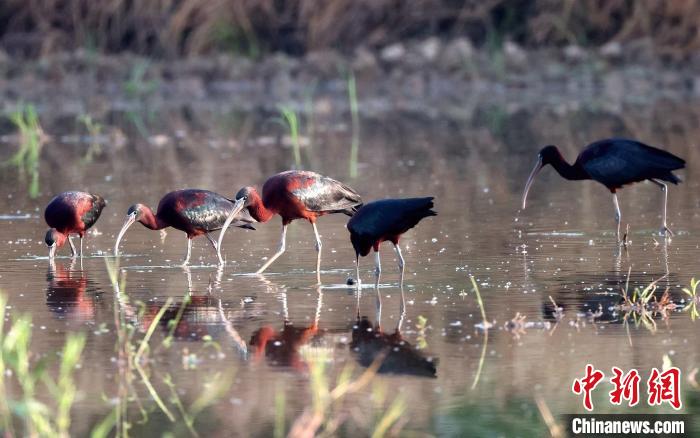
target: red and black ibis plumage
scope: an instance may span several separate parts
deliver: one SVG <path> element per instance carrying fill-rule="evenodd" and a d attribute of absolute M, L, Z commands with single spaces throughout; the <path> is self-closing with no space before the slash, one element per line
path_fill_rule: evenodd
<path fill-rule="evenodd" d="M 628 184 L 649 180 L 661 188 L 664 195 L 663 203 L 661 235 L 673 234 L 667 226 L 666 216 L 667 204 L 667 185 L 664 181 L 677 184 L 682 180 L 671 172 L 682 168 L 686 165 L 684 160 L 670 153 L 634 140 L 619 138 L 599 140 L 587 146 L 579 155 L 573 164 L 568 164 L 556 146 L 550 145 L 540 150 L 536 164 L 527 181 L 522 200 L 522 209 L 526 207 L 527 195 L 535 177 L 545 165 L 551 164 L 562 177 L 569 180 L 594 180 L 606 186 L 613 194 L 618 240 L 620 235 L 621 214 L 616 191 Z"/>
<path fill-rule="evenodd" d="M 375 286 L 378 285 L 381 269 L 379 250 L 380 244 L 385 241 L 391 241 L 394 245 L 398 257 L 402 284 L 405 264 L 399 244 L 400 237 L 410 229 L 414 227 L 424 218 L 438 215 L 432 210 L 434 197 L 424 197 L 421 198 L 385 199 L 371 202 L 360 208 L 347 224 L 351 237 L 351 242 L 356 253 L 357 284 L 360 285 L 359 264 L 359 257 L 368 255 L 373 247 L 375 251 Z"/>
<path fill-rule="evenodd" d="M 142 204 L 134 204 L 128 210 L 126 220 L 118 235 L 115 245 L 114 251 L 117 256 L 119 244 L 126 231 L 133 223 L 138 222 L 152 230 L 161 230 L 169 226 L 187 233 L 187 254 L 183 266 L 188 264 L 191 252 L 192 239 L 201 235 L 205 235 L 215 250 L 220 264 L 224 263 L 221 253 L 221 246 L 225 232 L 231 222 L 234 226 L 249 229 L 256 229 L 250 224 L 256 222 L 243 208 L 244 200 L 234 201 L 216 193 L 207 190 L 191 189 L 172 191 L 165 195 L 160 201 L 155 215 L 149 207 Z M 211 237 L 210 233 L 217 230 L 221 230 L 218 243 Z"/>
<path fill-rule="evenodd" d="M 59 194 L 52 199 L 47 206 L 44 213 L 45 220 L 50 227 L 45 236 L 45 241 L 49 248 L 49 258 L 53 259 L 57 249 L 64 245 L 67 239 L 70 245 L 72 256 L 76 257 L 76 250 L 71 238 L 72 233 L 80 236 L 80 256 L 82 257 L 83 238 L 86 231 L 96 223 L 106 203 L 101 196 L 85 192 L 75 191 L 68 191 Z"/>
<path fill-rule="evenodd" d="M 267 179 L 262 188 L 262 197 L 254 187 L 243 187 L 236 196 L 237 199 L 245 199 L 245 207 L 253 218 L 260 222 L 267 222 L 277 213 L 282 219 L 282 231 L 279 249 L 256 273 L 262 273 L 280 256 L 286 251 L 286 233 L 287 227 L 293 220 L 300 219 L 308 220 L 312 225 L 316 242 L 317 258 L 316 273 L 320 285 L 321 241 L 316 224 L 318 217 L 328 214 L 343 213 L 351 216 L 362 204 L 361 198 L 356 191 L 341 182 L 314 172 L 293 170 L 279 173 Z"/>

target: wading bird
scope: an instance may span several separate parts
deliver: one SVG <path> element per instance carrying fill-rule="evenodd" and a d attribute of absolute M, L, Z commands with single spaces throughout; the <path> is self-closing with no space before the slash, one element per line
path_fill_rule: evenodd
<path fill-rule="evenodd" d="M 255 229 L 251 224 L 256 221 L 246 212 L 242 211 L 245 200 L 233 201 L 211 191 L 194 189 L 187 189 L 170 192 L 160 200 L 156 215 L 149 207 L 142 204 L 134 204 L 128 210 L 126 220 L 118 235 L 115 245 L 114 252 L 117 256 L 120 241 L 129 227 L 137 221 L 151 230 L 160 230 L 168 227 L 172 227 L 187 233 L 187 254 L 183 264 L 187 266 L 191 253 L 192 239 L 201 235 L 205 235 L 217 253 L 220 265 L 224 263 L 220 250 L 224 235 L 230 223 L 240 228 Z M 217 244 L 211 236 L 210 232 L 221 230 Z"/>
<path fill-rule="evenodd" d="M 49 258 L 53 259 L 57 249 L 64 245 L 67 239 L 71 248 L 71 253 L 74 258 L 77 254 L 75 247 L 71 239 L 71 234 L 78 234 L 80 238 L 80 254 L 82 258 L 83 246 L 83 238 L 87 230 L 95 224 L 106 204 L 105 200 L 101 196 L 84 192 L 71 191 L 61 193 L 53 198 L 46 207 L 44 215 L 46 222 L 50 227 L 45 236 L 45 241 L 49 248 Z"/>
<path fill-rule="evenodd" d="M 399 260 L 400 278 L 400 283 L 403 284 L 404 268 L 404 261 L 399 244 L 400 236 L 418 224 L 423 218 L 438 215 L 433 209 L 433 196 L 423 198 L 387 199 L 371 202 L 361 207 L 346 225 L 351 235 L 351 242 L 356 253 L 356 271 L 358 288 L 360 286 L 359 263 L 359 257 L 368 255 L 371 249 L 375 249 L 375 286 L 378 285 L 381 269 L 379 247 L 381 243 L 388 240 L 393 243 Z"/>
<path fill-rule="evenodd" d="M 618 138 L 612 138 L 598 141 L 587 146 L 579 155 L 573 165 L 567 163 L 556 146 L 549 145 L 540 150 L 537 162 L 527 181 L 522 199 L 522 208 L 525 209 L 528 192 L 535 177 L 545 165 L 551 164 L 562 177 L 568 180 L 594 180 L 604 185 L 612 192 L 617 226 L 617 236 L 620 240 L 621 214 L 616 191 L 625 185 L 646 180 L 649 180 L 661 188 L 664 195 L 663 202 L 661 235 L 673 234 L 667 226 L 666 218 L 667 204 L 667 186 L 663 181 L 677 184 L 682 181 L 671 171 L 685 168 L 684 160 L 670 153 L 633 140 Z"/>
<path fill-rule="evenodd" d="M 279 214 L 282 219 L 282 232 L 278 251 L 258 270 L 257 274 L 263 273 L 276 259 L 284 253 L 286 248 L 285 243 L 287 226 L 295 219 L 307 219 L 312 225 L 316 241 L 317 259 L 316 269 L 317 275 L 317 281 L 320 285 L 320 274 L 321 252 L 322 245 L 316 225 L 317 218 L 326 214 L 341 213 L 351 216 L 362 204 L 361 198 L 353 189 L 338 181 L 310 171 L 285 171 L 271 177 L 263 184 L 262 198 L 254 187 L 243 187 L 236 196 L 237 199 L 246 199 L 245 206 L 253 218 L 260 222 L 268 222 L 274 214 Z"/>

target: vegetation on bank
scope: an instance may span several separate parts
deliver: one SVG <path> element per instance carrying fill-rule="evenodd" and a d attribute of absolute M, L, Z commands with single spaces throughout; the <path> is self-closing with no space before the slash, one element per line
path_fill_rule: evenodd
<path fill-rule="evenodd" d="M 700 47 L 700 29 L 696 26 L 700 15 L 700 3 L 693 0 L 632 2 L 625 0 L 410 0 L 292 0 L 283 2 L 272 0 L 180 0 L 165 2 L 150 0 L 138 2 L 119 0 L 109 2 L 99 1 L 69 0 L 58 2 L 30 2 L 11 0 L 0 3 L 0 47 L 12 55 L 35 57 L 54 52 L 81 48 L 89 51 L 110 53 L 128 51 L 149 56 L 163 57 L 228 52 L 254 57 L 271 52 L 283 52 L 294 55 L 331 48 L 350 52 L 361 46 L 377 49 L 399 41 L 437 36 L 446 38 L 467 37 L 477 46 L 497 46 L 508 39 L 529 47 L 577 45 L 587 47 L 601 46 L 611 42 L 642 41 L 651 44 L 657 54 L 677 60 L 687 58 Z"/>

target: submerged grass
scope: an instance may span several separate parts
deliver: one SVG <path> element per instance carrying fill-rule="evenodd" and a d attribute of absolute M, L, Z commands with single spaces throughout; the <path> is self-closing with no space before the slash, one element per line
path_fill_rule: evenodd
<path fill-rule="evenodd" d="M 35 107 L 30 104 L 21 104 L 18 109 L 10 113 L 8 117 L 19 131 L 19 150 L 10 158 L 6 164 L 17 168 L 22 178 L 26 175 L 29 175 L 30 182 L 28 188 L 28 195 L 33 199 L 37 197 L 39 193 L 39 162 L 42 145 L 44 141 L 44 136 Z"/>

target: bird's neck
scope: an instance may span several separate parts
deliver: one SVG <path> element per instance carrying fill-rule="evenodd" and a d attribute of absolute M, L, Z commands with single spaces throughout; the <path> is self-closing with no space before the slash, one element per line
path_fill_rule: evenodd
<path fill-rule="evenodd" d="M 251 202 L 248 207 L 250 214 L 256 221 L 261 222 L 266 222 L 270 220 L 274 214 L 274 212 L 265 206 L 262 199 L 257 192 L 251 192 L 251 198 L 252 196 Z"/>
<path fill-rule="evenodd" d="M 560 156 L 559 159 L 551 163 L 555 170 L 564 178 L 568 180 L 579 180 L 590 179 L 590 176 L 587 174 L 578 161 L 577 161 L 572 165 L 567 162 L 564 158 Z"/>
<path fill-rule="evenodd" d="M 159 230 L 167 227 L 168 225 L 154 214 L 150 208 L 145 208 L 139 221 L 139 222 L 147 228 L 154 230 Z"/>

